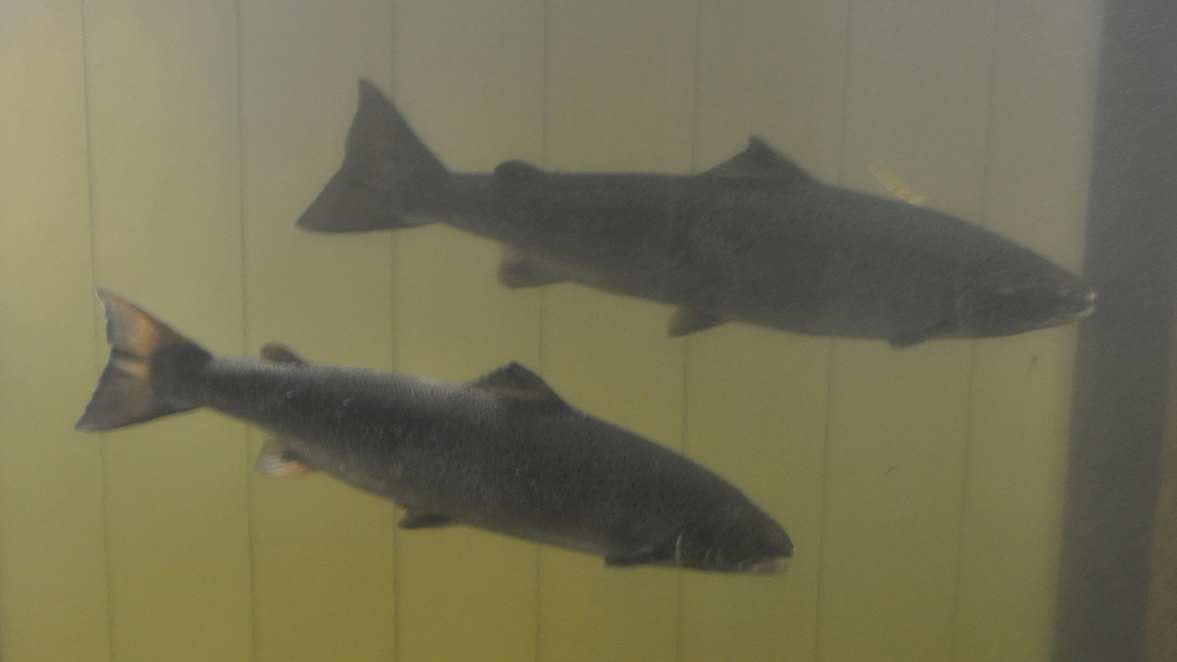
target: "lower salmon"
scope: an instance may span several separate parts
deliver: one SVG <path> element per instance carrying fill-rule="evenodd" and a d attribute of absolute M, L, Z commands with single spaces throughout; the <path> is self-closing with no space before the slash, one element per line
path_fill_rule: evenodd
<path fill-rule="evenodd" d="M 120 296 L 100 289 L 97 294 L 106 312 L 111 356 L 77 429 L 95 431 L 118 428 L 205 406 L 258 425 L 273 433 L 256 462 L 259 472 L 277 477 L 322 470 L 355 487 L 388 498 L 408 510 L 399 526 L 417 528 L 464 524 L 515 537 L 601 555 L 609 566 L 657 564 L 707 571 L 769 571 L 782 569 L 794 546 L 784 529 L 736 488 L 707 469 L 662 446 L 569 406 L 538 376 L 514 362 L 467 384 L 456 384 L 396 373 L 308 364 L 282 345 L 267 345 L 258 359 L 217 357 Z"/>

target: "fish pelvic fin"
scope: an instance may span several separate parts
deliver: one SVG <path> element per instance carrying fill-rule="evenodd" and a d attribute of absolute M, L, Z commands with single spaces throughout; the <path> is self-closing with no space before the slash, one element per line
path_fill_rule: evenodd
<path fill-rule="evenodd" d="M 285 441 L 280 438 L 272 438 L 267 440 L 258 456 L 255 465 L 255 471 L 259 474 L 267 477 L 278 478 L 290 477 L 303 475 L 315 471 L 306 461 L 293 451 L 289 449 Z"/>
<path fill-rule="evenodd" d="M 196 408 L 190 405 L 171 402 L 155 388 L 161 369 L 165 377 L 180 371 L 201 367 L 211 358 L 211 354 L 132 303 L 111 292 L 99 289 L 95 291 L 106 313 L 108 342 L 111 346 L 110 358 L 101 376 L 92 398 L 75 427 L 80 430 L 96 431 L 113 429 Z"/>
<path fill-rule="evenodd" d="M 326 232 L 348 232 L 409 227 L 427 224 L 432 220 L 427 213 L 430 202 L 439 199 L 450 173 L 418 138 L 392 103 L 369 81 L 361 79 L 359 83 L 359 104 L 348 134 L 343 164 L 296 223 L 305 229 Z"/>

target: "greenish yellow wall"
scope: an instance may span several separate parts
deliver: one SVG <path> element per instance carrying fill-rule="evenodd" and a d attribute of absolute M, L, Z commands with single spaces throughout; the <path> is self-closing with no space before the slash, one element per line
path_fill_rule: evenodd
<path fill-rule="evenodd" d="M 699 171 L 739 150 L 750 133 L 763 136 L 825 180 L 881 194 L 866 166 L 877 163 L 897 171 L 941 208 L 981 222 L 1072 267 L 1079 267 L 1100 4 L 1094 0 L 832 2 L 549 0 L 367 2 L 6 0 L 0 4 L 0 657 L 4 660 L 544 660 L 1045 660 L 1049 655 L 1074 327 L 978 342 L 941 342 L 897 353 L 882 343 L 808 338 L 732 324 L 680 340 L 665 337 L 668 307 L 566 285 L 512 292 L 494 282 L 498 248 L 444 227 L 354 236 L 312 236 L 291 225 L 338 165 L 360 74 L 388 89 L 423 139 L 455 170 L 486 171 L 505 158 L 522 158 L 554 169 Z M 773 578 L 717 576 L 660 569 L 604 570 L 599 559 L 463 529 L 398 533 L 392 506 L 321 477 L 269 482 L 249 470 L 263 435 L 213 413 L 196 413 L 99 436 L 72 431 L 106 354 L 91 288 L 96 283 L 126 294 L 218 352 L 239 354 L 280 339 L 315 361 L 386 368 L 463 381 L 512 359 L 536 368 L 573 404 L 687 452 L 739 485 L 788 527 L 799 549 L 787 574 Z"/>

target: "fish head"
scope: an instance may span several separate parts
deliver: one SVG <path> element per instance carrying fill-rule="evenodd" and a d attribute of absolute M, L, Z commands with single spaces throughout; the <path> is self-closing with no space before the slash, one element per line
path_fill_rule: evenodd
<path fill-rule="evenodd" d="M 992 289 L 966 291 L 957 296 L 956 309 L 961 329 L 969 336 L 1003 336 L 1070 323 L 1093 313 L 1096 292 L 1076 278 L 1071 278 L 1067 283 L 1047 285 L 1006 286 Z"/>
<path fill-rule="evenodd" d="M 729 513 L 728 519 L 703 524 L 683 530 L 674 540 L 673 563 L 679 567 L 708 571 L 766 573 L 783 571 L 786 567 L 785 560 L 793 555 L 793 543 L 782 527 L 758 509 L 742 510 Z"/>

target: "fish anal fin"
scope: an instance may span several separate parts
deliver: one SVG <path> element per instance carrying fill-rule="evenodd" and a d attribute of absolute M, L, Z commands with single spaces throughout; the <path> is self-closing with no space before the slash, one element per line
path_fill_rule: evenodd
<path fill-rule="evenodd" d="M 746 148 L 734 156 L 702 173 L 704 176 L 725 177 L 767 177 L 781 180 L 784 183 L 809 182 L 814 179 L 801 167 L 776 151 L 760 138 L 753 136 L 749 140 Z"/>
<path fill-rule="evenodd" d="M 542 262 L 526 256 L 516 251 L 506 251 L 498 269 L 498 280 L 504 285 L 513 289 L 547 285 L 567 281 L 568 277 L 553 267 Z"/>
<path fill-rule="evenodd" d="M 437 513 L 408 509 L 404 517 L 399 520 L 398 527 L 404 529 L 438 528 L 454 524 L 454 521 L 448 516 Z"/>
<path fill-rule="evenodd" d="M 723 324 L 728 321 L 717 315 L 703 311 L 680 307 L 673 314 L 669 322 L 668 331 L 670 336 L 677 337 L 704 330 Z"/>
<path fill-rule="evenodd" d="M 512 362 L 504 366 L 500 367 L 472 382 L 472 386 L 506 397 L 516 403 L 556 410 L 568 409 L 569 407 L 558 394 L 537 375 L 518 363 Z"/>
<path fill-rule="evenodd" d="M 287 443 L 280 438 L 272 438 L 267 440 L 258 456 L 255 466 L 255 472 L 267 477 L 279 478 L 299 476 L 315 471 L 313 467 L 303 459 L 288 448 Z"/>
<path fill-rule="evenodd" d="M 261 358 L 267 361 L 299 365 L 308 365 L 308 363 L 289 348 L 279 343 L 271 342 L 264 345 L 260 351 Z"/>

